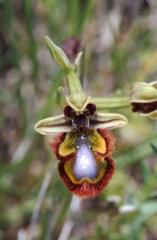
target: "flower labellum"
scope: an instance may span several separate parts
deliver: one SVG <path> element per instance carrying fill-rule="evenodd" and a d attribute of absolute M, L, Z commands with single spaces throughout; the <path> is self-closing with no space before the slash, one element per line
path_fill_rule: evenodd
<path fill-rule="evenodd" d="M 78 148 L 76 143 L 74 143 L 75 147 L 73 154 L 67 158 L 68 155 L 65 155 L 65 152 L 62 152 L 63 148 L 66 151 L 70 145 L 73 146 L 72 142 L 68 144 L 67 149 L 64 148 L 63 145 L 66 145 L 68 140 L 69 140 L 67 136 L 63 139 L 66 139 L 58 145 L 58 151 L 62 160 L 60 161 L 59 165 L 59 169 L 60 175 L 65 184 L 71 192 L 84 198 L 94 197 L 99 194 L 102 189 L 107 185 L 114 172 L 114 162 L 111 156 L 114 145 L 114 138 L 109 132 L 105 131 L 91 130 L 87 135 L 90 145 L 86 143 L 82 142 Z M 82 135 L 81 138 L 77 132 L 78 136 L 77 135 L 76 139 L 81 141 Z M 54 146 L 52 143 L 52 150 Z"/>
<path fill-rule="evenodd" d="M 83 198 L 88 198 L 97 196 L 109 182 L 114 172 L 115 164 L 112 158 L 115 140 L 109 130 L 110 129 L 124 126 L 127 122 L 126 118 L 120 114 L 108 113 L 96 113 L 96 107 L 93 103 L 89 103 L 82 112 L 77 112 L 69 106 L 64 107 L 64 115 L 60 115 L 60 117 L 50 118 L 39 121 L 35 126 L 35 130 L 41 134 L 48 135 L 59 132 L 50 144 L 52 150 L 55 154 L 59 162 L 58 170 L 59 169 L 60 176 L 64 183 L 71 192 Z"/>
<path fill-rule="evenodd" d="M 77 146 L 76 157 L 75 162 L 73 168 L 74 175 L 79 179 L 84 178 L 91 178 L 91 179 L 96 177 L 97 173 L 97 168 L 96 161 L 90 148 L 87 144 L 88 143 L 81 142 L 79 146 Z M 84 136 L 80 137 L 83 138 L 84 138 Z"/>

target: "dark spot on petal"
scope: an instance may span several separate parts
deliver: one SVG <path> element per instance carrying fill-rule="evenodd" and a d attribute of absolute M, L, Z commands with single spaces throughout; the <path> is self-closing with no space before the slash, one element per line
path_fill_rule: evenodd
<path fill-rule="evenodd" d="M 92 115 L 96 112 L 96 105 L 92 103 L 88 103 L 90 104 L 87 104 L 86 108 L 91 116 Z"/>
<path fill-rule="evenodd" d="M 69 106 L 65 106 L 67 107 L 64 107 L 64 115 L 67 117 L 72 118 L 75 114 L 74 110 Z"/>

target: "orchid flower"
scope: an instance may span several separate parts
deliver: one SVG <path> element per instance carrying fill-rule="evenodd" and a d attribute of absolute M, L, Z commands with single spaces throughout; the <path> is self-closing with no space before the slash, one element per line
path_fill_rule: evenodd
<path fill-rule="evenodd" d="M 64 71 L 66 76 L 68 86 L 70 91 L 69 95 L 65 97 L 65 106 L 61 115 L 47 118 L 41 120 L 36 123 L 34 129 L 39 133 L 43 135 L 54 136 L 52 141 L 50 142 L 50 146 L 59 161 L 58 168 L 60 176 L 66 186 L 70 192 L 83 198 L 88 198 L 97 196 L 109 182 L 114 173 L 115 165 L 112 155 L 114 150 L 115 139 L 111 133 L 110 130 L 123 127 L 127 124 L 127 120 L 125 116 L 116 113 L 98 112 L 100 100 L 85 95 L 83 91 L 77 75 L 75 69 L 79 63 L 82 53 L 78 53 L 78 54 L 73 65 L 62 49 L 57 46 L 47 37 L 46 39 L 50 52 L 55 60 L 61 67 Z M 113 103 L 111 98 L 112 105 Z"/>

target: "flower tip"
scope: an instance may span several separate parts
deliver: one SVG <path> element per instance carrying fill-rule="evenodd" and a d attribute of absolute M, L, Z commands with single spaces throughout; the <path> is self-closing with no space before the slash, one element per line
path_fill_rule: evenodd
<path fill-rule="evenodd" d="M 44 37 L 46 42 L 48 42 L 50 39 L 46 34 Z"/>
<path fill-rule="evenodd" d="M 122 127 L 128 124 L 128 119 L 123 115 L 121 115 L 121 125 L 118 127 Z"/>
<path fill-rule="evenodd" d="M 45 135 L 41 130 L 40 125 L 41 125 L 41 121 L 38 121 L 34 126 L 33 128 L 35 129 L 33 130 L 40 134 Z"/>
<path fill-rule="evenodd" d="M 55 46 L 54 42 L 50 39 L 51 38 L 46 35 L 44 38 L 45 38 L 45 41 L 49 49 L 50 48 L 52 47 L 50 46 Z"/>
<path fill-rule="evenodd" d="M 82 51 L 78 53 L 75 59 L 74 64 L 75 66 L 79 66 L 83 53 Z"/>

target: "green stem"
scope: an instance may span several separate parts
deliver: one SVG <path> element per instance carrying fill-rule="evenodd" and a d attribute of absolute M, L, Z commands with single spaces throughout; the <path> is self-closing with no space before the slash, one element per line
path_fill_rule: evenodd
<path fill-rule="evenodd" d="M 130 98 L 128 97 L 115 97 L 111 98 L 97 97 L 93 97 L 91 100 L 91 102 L 96 104 L 98 110 L 99 109 L 103 110 L 108 109 L 121 108 L 125 108 L 130 107 Z"/>
<path fill-rule="evenodd" d="M 65 71 L 66 81 L 67 79 L 67 84 L 69 89 L 70 95 L 78 94 L 79 93 L 83 93 L 82 87 L 78 77 L 74 70 L 69 70 L 69 69 Z"/>

